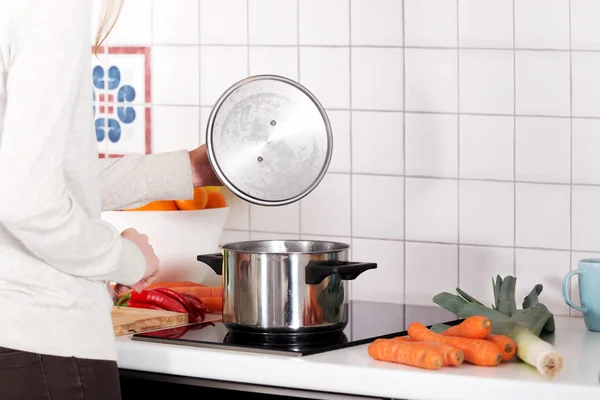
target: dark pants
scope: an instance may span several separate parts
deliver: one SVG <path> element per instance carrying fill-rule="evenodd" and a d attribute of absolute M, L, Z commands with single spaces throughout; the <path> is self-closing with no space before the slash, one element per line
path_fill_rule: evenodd
<path fill-rule="evenodd" d="M 92 360 L 42 355 L 32 353 L 17 351 L 0 347 L 0 399 L 5 400 L 121 400 L 117 362 L 112 361 Z"/>

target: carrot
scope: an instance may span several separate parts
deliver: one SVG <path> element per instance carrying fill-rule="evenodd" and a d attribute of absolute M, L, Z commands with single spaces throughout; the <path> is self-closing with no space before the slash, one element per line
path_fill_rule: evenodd
<path fill-rule="evenodd" d="M 181 287 L 172 287 L 173 290 L 183 293 L 187 293 L 192 294 L 200 298 L 211 297 L 222 297 L 223 293 L 223 286 L 212 287 L 186 286 Z"/>
<path fill-rule="evenodd" d="M 489 341 L 481 339 L 473 339 L 449 336 L 445 336 L 434 332 L 428 329 L 422 324 L 418 322 L 412 322 L 408 328 L 408 334 L 414 340 L 422 342 L 432 342 L 448 344 L 457 348 L 463 351 L 465 361 L 472 364 L 482 366 L 496 366 L 502 361 L 502 353 L 497 345 Z"/>
<path fill-rule="evenodd" d="M 492 324 L 490 320 L 483 316 L 472 316 L 467 318 L 459 324 L 451 327 L 441 333 L 443 336 L 451 336 L 475 339 L 484 339 L 488 337 L 492 330 Z"/>
<path fill-rule="evenodd" d="M 443 360 L 441 355 L 435 350 L 422 343 L 403 341 L 398 341 L 387 339 L 377 339 L 368 345 L 368 354 L 374 359 L 379 361 L 390 362 L 412 366 L 425 369 L 434 370 L 440 369 L 443 365 Z"/>
<path fill-rule="evenodd" d="M 164 282 L 154 282 L 147 287 L 147 289 L 152 289 L 158 287 L 164 287 L 174 289 L 172 288 L 183 287 L 204 287 L 206 286 L 199 283 L 187 281 L 174 282 L 170 281 L 166 281 Z"/>
<path fill-rule="evenodd" d="M 464 360 L 464 355 L 463 351 L 453 346 L 441 343 L 427 342 L 417 342 L 420 343 L 424 343 L 441 354 L 443 358 L 443 366 L 456 366 L 462 364 Z M 405 342 L 415 342 L 408 336 L 399 336 L 392 339 L 393 340 Z"/>
<path fill-rule="evenodd" d="M 222 297 L 201 297 L 200 299 L 202 302 L 206 307 L 208 309 L 212 312 L 221 312 L 223 309 Z"/>
<path fill-rule="evenodd" d="M 322 307 L 318 304 L 317 296 L 315 290 L 315 285 L 310 285 L 309 289 L 310 301 L 310 307 L 313 321 L 313 324 L 323 324 L 323 311 Z"/>
<path fill-rule="evenodd" d="M 517 346 L 515 342 L 510 338 L 508 336 L 496 334 L 491 334 L 485 339 L 495 344 L 500 348 L 502 355 L 502 361 L 508 361 L 513 358 L 517 350 Z"/>

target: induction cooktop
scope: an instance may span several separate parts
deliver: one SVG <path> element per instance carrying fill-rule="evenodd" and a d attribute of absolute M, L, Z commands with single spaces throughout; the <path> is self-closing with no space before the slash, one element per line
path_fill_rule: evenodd
<path fill-rule="evenodd" d="M 378 338 L 387 338 L 406 335 L 406 330 L 411 323 L 417 321 L 427 326 L 439 323 L 454 325 L 460 321 L 455 315 L 436 305 L 428 306 L 359 301 L 350 301 L 348 306 L 349 314 L 349 322 L 344 331 L 336 333 L 321 333 L 295 337 L 288 334 L 262 336 L 234 333 L 230 333 L 221 321 L 205 322 L 133 335 L 132 340 L 184 346 L 200 347 L 236 351 L 292 356 L 305 356 L 368 343 Z"/>

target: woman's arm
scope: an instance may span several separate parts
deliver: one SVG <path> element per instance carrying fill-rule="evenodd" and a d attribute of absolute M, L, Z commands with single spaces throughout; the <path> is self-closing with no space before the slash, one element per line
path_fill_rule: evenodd
<path fill-rule="evenodd" d="M 91 217 L 67 190 L 64 171 L 67 143 L 72 132 L 64 126 L 75 117 L 77 90 L 80 86 L 82 74 L 89 73 L 90 61 L 89 37 L 91 2 L 82 0 L 31 0 L 23 3 L 14 3 L 16 8 L 27 8 L 13 13 L 10 42 L 11 53 L 7 83 L 7 99 L 0 152 L 0 223 L 34 254 L 51 266 L 65 273 L 99 281 L 110 280 L 128 285 L 136 283 L 142 278 L 146 268 L 144 256 L 134 243 L 123 238 L 112 225 Z"/>
<path fill-rule="evenodd" d="M 180 151 L 148 155 L 130 155 L 118 158 L 99 159 L 100 165 L 100 185 L 103 211 L 116 210 L 139 207 L 152 201 L 163 200 L 183 200 L 193 198 L 193 179 L 189 151 Z"/>

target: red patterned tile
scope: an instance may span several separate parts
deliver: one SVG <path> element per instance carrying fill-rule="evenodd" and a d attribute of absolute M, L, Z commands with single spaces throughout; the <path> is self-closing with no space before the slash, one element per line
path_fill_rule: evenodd
<path fill-rule="evenodd" d="M 100 157 L 116 157 L 128 154 L 150 154 L 152 149 L 151 136 L 151 74 L 150 51 L 149 47 L 109 47 L 101 49 L 101 56 L 95 59 L 92 72 L 94 88 L 94 106 L 96 135 Z"/>

